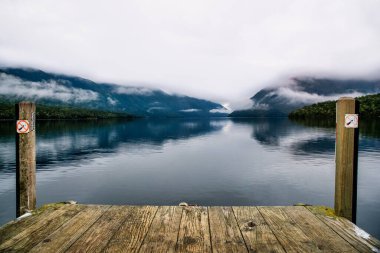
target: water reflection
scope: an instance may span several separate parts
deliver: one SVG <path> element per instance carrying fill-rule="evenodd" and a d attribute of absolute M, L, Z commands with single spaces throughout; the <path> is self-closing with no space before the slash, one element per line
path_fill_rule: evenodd
<path fill-rule="evenodd" d="M 100 157 L 106 154 L 118 152 L 118 148 L 123 145 L 131 144 L 129 148 L 137 150 L 143 146 L 150 146 L 151 149 L 159 149 L 166 141 L 186 139 L 208 134 L 221 129 L 224 126 L 208 120 L 180 120 L 169 119 L 152 121 L 142 120 L 123 121 L 111 120 L 87 121 L 39 121 L 37 124 L 37 168 L 40 170 L 51 170 L 53 165 L 75 163 L 93 158 Z M 0 126 L 1 137 L 0 158 L 0 173 L 14 173 L 15 165 L 14 129 L 12 123 L 8 122 L 3 122 Z"/>
<path fill-rule="evenodd" d="M 182 120 L 178 119 L 123 121 L 63 121 L 37 122 L 37 204 L 73 199 L 83 203 L 116 204 L 148 204 L 175 205 L 182 201 L 202 205 L 291 205 L 297 202 L 333 206 L 335 169 L 334 162 L 335 130 L 333 125 L 307 122 L 293 122 L 286 119 L 265 119 L 243 120 L 239 119 L 201 120 Z M 380 184 L 380 174 L 377 170 L 380 159 L 380 124 L 375 122 L 365 123 L 361 122 L 359 152 L 358 224 L 370 232 L 379 236 Z M 0 122 L 0 224 L 14 217 L 15 189 L 14 164 L 15 154 L 13 122 Z"/>

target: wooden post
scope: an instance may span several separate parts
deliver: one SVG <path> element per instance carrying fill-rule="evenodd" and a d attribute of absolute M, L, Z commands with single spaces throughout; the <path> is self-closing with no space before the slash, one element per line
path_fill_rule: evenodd
<path fill-rule="evenodd" d="M 35 174 L 36 168 L 36 158 L 35 135 L 35 104 L 30 102 L 21 102 L 16 105 L 16 196 L 16 215 L 18 217 L 26 213 L 27 211 L 35 209 L 36 205 L 36 178 Z"/>
<path fill-rule="evenodd" d="M 335 190 L 335 211 L 336 215 L 344 217 L 355 223 L 356 221 L 357 184 L 357 173 L 358 151 L 358 118 L 356 117 L 359 112 L 359 103 L 354 98 L 342 97 L 337 101 L 336 108 L 336 167 Z"/>

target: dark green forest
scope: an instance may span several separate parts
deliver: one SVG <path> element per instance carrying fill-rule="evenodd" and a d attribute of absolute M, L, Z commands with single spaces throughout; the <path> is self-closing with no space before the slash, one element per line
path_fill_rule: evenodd
<path fill-rule="evenodd" d="M 135 118 L 131 114 L 111 112 L 108 112 L 97 110 L 78 108 L 63 106 L 49 106 L 38 104 L 36 104 L 36 115 L 37 119 L 46 119 L 63 120 L 70 119 L 74 120 L 91 119 L 100 119 L 123 118 Z M 15 103 L 7 101 L 0 100 L 0 119 L 15 119 Z"/>
<path fill-rule="evenodd" d="M 335 120 L 336 106 L 336 101 L 329 101 L 325 102 L 318 103 L 311 105 L 295 110 L 289 114 L 289 119 L 330 119 Z M 379 94 L 363 96 L 357 98 L 360 104 L 360 118 L 380 118 L 380 92 Z"/>

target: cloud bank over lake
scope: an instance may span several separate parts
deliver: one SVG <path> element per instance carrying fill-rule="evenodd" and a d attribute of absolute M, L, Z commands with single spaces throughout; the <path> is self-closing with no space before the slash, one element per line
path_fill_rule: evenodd
<path fill-rule="evenodd" d="M 380 0 L 339 0 L 335 1 L 321 0 L 246 1 L 218 0 L 203 1 L 199 0 L 189 1 L 164 0 L 160 1 L 136 0 L 125 1 L 119 0 L 104 1 L 76 0 L 58 1 L 35 0 L 31 1 L 0 1 L 0 64 L 6 66 L 24 66 L 79 76 L 100 82 L 127 83 L 139 83 L 150 88 L 159 88 L 171 92 L 216 100 L 221 103 L 241 101 L 264 87 L 298 75 L 320 77 L 373 79 L 378 77 L 380 66 L 380 14 Z"/>

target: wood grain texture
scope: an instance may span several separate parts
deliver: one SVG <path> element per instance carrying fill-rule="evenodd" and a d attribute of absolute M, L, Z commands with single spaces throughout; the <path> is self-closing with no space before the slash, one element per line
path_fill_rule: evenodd
<path fill-rule="evenodd" d="M 175 252 L 178 235 L 179 228 L 181 220 L 182 212 L 183 207 L 175 206 L 160 206 L 155 216 L 148 232 L 146 236 L 140 249 L 140 252 Z"/>
<path fill-rule="evenodd" d="M 297 226 L 295 222 L 292 221 L 281 207 L 258 207 L 259 211 L 278 239 L 283 247 L 287 252 L 323 252 L 317 246 L 317 244 Z"/>
<path fill-rule="evenodd" d="M 0 252 L 27 252 L 51 234 L 66 222 L 68 221 L 80 211 L 85 207 L 83 206 L 71 205 L 67 205 L 53 212 L 49 215 L 40 220 L 10 239 L 6 241 L 0 245 Z"/>
<path fill-rule="evenodd" d="M 73 244 L 65 252 L 101 252 L 108 243 L 111 238 L 123 223 L 128 214 L 129 208 L 124 206 L 111 206 L 111 207 Z"/>
<path fill-rule="evenodd" d="M 280 243 L 270 228 L 261 215 L 256 207 L 232 207 L 235 214 L 238 224 L 248 248 L 249 252 L 269 252 L 273 253 L 277 252 L 284 253 L 285 251 Z"/>
<path fill-rule="evenodd" d="M 211 240 L 213 252 L 246 252 L 248 251 L 234 215 L 233 211 L 231 207 L 209 207 L 209 220 L 210 224 Z"/>
<path fill-rule="evenodd" d="M 195 206 L 193 207 L 184 207 L 180 226 L 178 239 L 177 246 L 177 252 L 211 252 L 211 246 L 209 225 L 208 218 L 208 212 L 207 207 L 199 207 Z"/>
<path fill-rule="evenodd" d="M 115 233 L 108 244 L 104 250 L 104 252 L 137 252 L 141 245 L 156 213 L 159 207 L 156 206 L 132 206 L 128 208 L 128 212 L 125 221 Z"/>
<path fill-rule="evenodd" d="M 338 253 L 345 252 L 359 252 L 336 233 L 313 214 L 306 208 L 302 206 L 293 206 L 291 207 L 285 207 L 283 208 L 290 219 L 294 221 L 299 228 L 310 238 L 311 238 L 320 250 L 328 252 L 334 252 Z"/>
<path fill-rule="evenodd" d="M 320 213 L 318 208 L 311 206 L 306 207 L 329 227 L 333 230 L 360 252 L 380 252 L 380 241 L 367 233 L 348 220 L 344 218 L 340 217 L 330 217 Z"/>
<path fill-rule="evenodd" d="M 359 108 L 358 103 L 352 98 L 342 98 L 337 101 L 336 108 L 336 166 L 335 189 L 335 213 L 339 216 L 345 217 L 351 221 L 355 222 L 356 216 L 357 179 L 357 169 L 358 147 L 358 134 L 359 136 L 358 128 L 345 128 L 345 114 L 355 114 L 359 113 Z"/>
<path fill-rule="evenodd" d="M 0 252 L 159 252 L 340 252 L 380 252 L 380 242 L 356 226 L 347 219 L 335 216 L 328 208 L 314 207 L 228 207 L 130 206 L 111 206 L 54 204 L 37 210 L 37 214 L 15 222 L 10 223 L 0 228 Z"/>
<path fill-rule="evenodd" d="M 71 246 L 86 230 L 96 222 L 101 215 L 105 213 L 109 206 L 87 206 L 70 220 L 41 242 L 29 251 L 32 253 L 33 252 L 37 253 L 42 252 L 54 252 L 56 253 L 63 252 Z"/>
<path fill-rule="evenodd" d="M 34 129 L 35 127 L 35 112 L 36 108 L 34 103 L 26 102 L 21 102 L 16 105 L 16 119 L 24 120 L 28 120 L 30 124 L 30 132 L 21 134 L 16 133 L 16 205 L 16 215 L 20 216 L 24 214 L 29 210 L 34 210 L 36 207 L 36 178 L 35 174 L 36 170 L 36 134 Z"/>
<path fill-rule="evenodd" d="M 40 220 L 44 219 L 52 213 L 58 209 L 62 208 L 63 205 L 59 206 L 56 206 L 45 209 L 43 212 L 38 212 L 34 214 L 31 216 L 18 220 L 11 221 L 0 228 L 0 245 L 4 243 L 4 242 L 25 230 L 32 225 L 39 222 Z"/>

